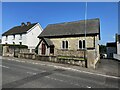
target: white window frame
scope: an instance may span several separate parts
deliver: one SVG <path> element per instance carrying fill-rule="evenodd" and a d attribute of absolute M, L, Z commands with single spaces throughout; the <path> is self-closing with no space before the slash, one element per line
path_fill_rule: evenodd
<path fill-rule="evenodd" d="M 15 40 L 15 35 L 13 35 L 13 40 Z"/>
<path fill-rule="evenodd" d="M 84 48 L 83 48 L 83 41 L 85 41 L 85 48 L 86 46 L 86 41 L 84 40 L 78 40 L 78 49 L 86 49 Z M 81 41 L 82 43 L 82 48 L 79 48 L 79 41 Z"/>
<path fill-rule="evenodd" d="M 6 36 L 5 41 L 7 41 L 8 37 L 9 36 Z"/>
<path fill-rule="evenodd" d="M 19 40 L 22 40 L 22 34 L 20 34 L 20 36 Z"/>
<path fill-rule="evenodd" d="M 66 49 L 70 48 L 69 47 L 69 42 L 66 40 L 63 40 L 61 43 L 61 49 Z M 68 42 L 68 48 L 66 48 L 66 41 Z M 64 43 L 64 48 L 63 47 L 63 41 Z"/>

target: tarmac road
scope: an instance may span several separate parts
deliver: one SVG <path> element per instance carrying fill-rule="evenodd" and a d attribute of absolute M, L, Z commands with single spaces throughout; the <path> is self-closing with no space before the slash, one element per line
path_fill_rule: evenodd
<path fill-rule="evenodd" d="M 120 78 L 118 77 L 112 77 L 96 74 L 86 73 L 82 71 L 78 71 L 67 69 L 54 67 L 50 66 L 51 62 L 47 63 L 48 65 L 40 64 L 28 63 L 30 61 L 26 62 L 17 60 L 19 61 L 9 60 L 6 58 L 7 59 L 2 59 L 2 65 L 0 65 L 1 68 L 2 66 L 2 88 L 120 88 L 119 86 Z"/>

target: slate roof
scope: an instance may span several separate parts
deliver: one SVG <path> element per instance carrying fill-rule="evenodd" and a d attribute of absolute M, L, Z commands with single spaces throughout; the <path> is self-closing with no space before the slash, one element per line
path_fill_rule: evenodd
<path fill-rule="evenodd" d="M 116 42 L 110 42 L 105 45 L 108 47 L 116 47 L 117 46 Z"/>
<path fill-rule="evenodd" d="M 46 43 L 48 47 L 54 45 L 52 41 L 50 39 L 46 38 L 43 38 L 41 39 L 39 44 L 40 44 L 42 40 Z"/>
<path fill-rule="evenodd" d="M 53 43 L 50 39 L 46 38 L 44 38 L 44 39 L 48 46 L 54 45 L 53 44 Z"/>
<path fill-rule="evenodd" d="M 47 26 L 38 37 L 41 38 L 39 37 L 43 37 L 58 36 L 73 35 L 79 35 L 83 34 L 84 36 L 85 32 L 85 20 L 81 20 L 79 21 L 67 22 L 55 24 L 51 24 L 47 25 Z M 100 36 L 100 22 L 99 18 L 94 18 L 96 19 L 90 19 L 86 20 L 86 24 L 87 22 L 86 27 L 87 27 L 86 30 L 86 34 L 99 34 Z"/>
<path fill-rule="evenodd" d="M 7 31 L 2 34 L 2 36 L 10 35 L 17 34 L 21 34 L 25 33 L 35 25 L 38 23 L 34 23 L 32 24 L 31 24 L 27 26 L 28 25 L 22 26 L 16 26 Z"/>

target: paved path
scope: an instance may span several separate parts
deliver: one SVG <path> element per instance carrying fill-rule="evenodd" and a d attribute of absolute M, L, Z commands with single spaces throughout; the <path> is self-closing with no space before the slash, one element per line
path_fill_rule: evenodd
<path fill-rule="evenodd" d="M 69 88 L 97 88 L 95 87 L 102 88 L 118 88 L 120 78 L 116 76 L 114 76 L 103 74 L 103 72 L 98 72 L 97 70 L 87 69 L 74 66 L 70 66 L 62 64 L 59 64 L 55 63 L 38 61 L 21 59 L 15 58 L 2 58 L 2 64 L 0 67 L 2 67 L 3 71 L 2 76 L 3 74 L 3 87 L 6 88 L 6 87 L 11 88 L 19 88 L 23 87 L 32 88 Z"/>

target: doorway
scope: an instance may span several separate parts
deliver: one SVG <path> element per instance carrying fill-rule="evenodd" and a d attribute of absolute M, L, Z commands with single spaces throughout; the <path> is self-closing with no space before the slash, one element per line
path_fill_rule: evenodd
<path fill-rule="evenodd" d="M 41 51 L 42 55 L 45 55 L 46 51 L 46 47 L 44 43 L 42 43 L 42 53 Z"/>

